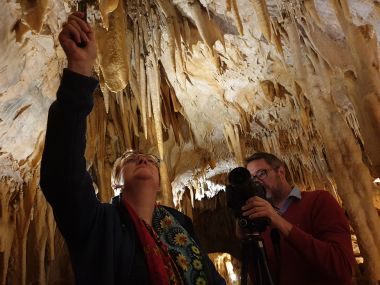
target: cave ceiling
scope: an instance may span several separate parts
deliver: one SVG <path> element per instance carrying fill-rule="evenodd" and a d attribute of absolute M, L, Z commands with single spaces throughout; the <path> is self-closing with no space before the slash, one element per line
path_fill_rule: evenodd
<path fill-rule="evenodd" d="M 168 180 L 178 187 L 189 184 L 196 174 L 205 179 L 228 171 L 237 165 L 241 165 L 245 156 L 253 151 L 262 150 L 274 152 L 287 161 L 296 181 L 307 186 L 322 185 L 330 171 L 325 149 L 326 145 L 322 119 L 329 111 L 339 113 L 362 148 L 366 163 L 375 178 L 379 173 L 379 144 L 375 141 L 379 134 L 378 81 L 377 34 L 379 30 L 379 4 L 375 1 L 168 1 L 89 1 L 88 18 L 96 30 L 99 55 L 94 74 L 101 82 L 99 94 L 104 103 L 97 108 L 106 125 L 100 130 L 95 118 L 93 134 L 101 137 L 91 144 L 87 159 L 94 161 L 96 151 L 111 163 L 117 155 L 127 148 L 138 148 L 155 152 L 167 163 Z M 77 3 L 72 1 L 24 1 L 4 1 L 1 31 L 0 126 L 1 150 L 17 161 L 27 160 L 43 140 L 48 107 L 54 98 L 65 61 L 64 55 L 57 41 L 57 36 L 63 23 Z M 333 136 L 338 136 L 342 129 L 331 130 Z M 355 102 L 367 96 L 366 104 Z M 328 104 L 332 110 L 327 110 L 322 104 Z"/>
<path fill-rule="evenodd" d="M 380 2 L 370 0 L 166 0 L 88 1 L 88 20 L 95 30 L 99 55 L 93 72 L 101 84 L 94 95 L 95 107 L 88 121 L 86 159 L 102 201 L 108 201 L 114 195 L 109 187 L 111 164 L 124 150 L 132 148 L 155 153 L 161 158 L 162 202 L 180 207 L 183 194 L 189 190 L 192 206 L 195 199 L 211 198 L 224 188 L 227 172 L 244 162 L 244 158 L 255 151 L 268 151 L 276 154 L 287 162 L 295 184 L 306 189 L 325 188 L 332 192 L 352 215 L 371 204 L 366 214 L 352 220 L 354 230 L 365 225 L 358 239 L 364 240 L 366 235 L 374 237 L 366 246 L 364 255 L 376 264 L 371 270 L 380 272 L 380 235 L 376 210 L 380 208 L 380 190 L 372 181 L 380 175 L 380 97 L 379 62 Z M 12 206 L 20 202 L 19 193 L 23 192 L 29 204 L 23 208 L 27 217 L 37 202 L 39 161 L 41 157 L 48 109 L 54 98 L 66 60 L 58 41 L 58 35 L 63 23 L 76 6 L 76 1 L 26 0 L 1 0 L 0 19 L 0 173 L 3 220 L 0 226 L 4 228 Z M 0 252 L 6 248 L 4 239 L 0 244 Z"/>

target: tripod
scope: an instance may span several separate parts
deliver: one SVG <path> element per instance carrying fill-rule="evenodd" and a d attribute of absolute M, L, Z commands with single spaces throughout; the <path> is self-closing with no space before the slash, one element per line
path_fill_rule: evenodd
<path fill-rule="evenodd" d="M 253 259 L 253 279 L 254 285 L 274 285 L 274 283 L 267 263 L 267 259 L 263 241 L 261 236 L 259 232 L 250 232 L 247 236 L 243 241 L 242 246 L 242 256 L 241 279 L 241 285 L 247 285 L 248 265 L 250 259 Z"/>

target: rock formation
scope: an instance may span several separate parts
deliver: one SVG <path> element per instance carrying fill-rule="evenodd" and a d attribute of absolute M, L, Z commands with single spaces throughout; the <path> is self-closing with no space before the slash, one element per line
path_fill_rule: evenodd
<path fill-rule="evenodd" d="M 94 74 L 100 81 L 100 87 L 94 95 L 95 107 L 88 121 L 86 158 L 101 200 L 107 203 L 114 194 L 110 187 L 110 173 L 113 162 L 126 149 L 134 148 L 155 153 L 162 159 L 161 169 L 162 187 L 161 203 L 176 206 L 192 217 L 199 229 L 205 228 L 203 216 L 208 212 L 217 224 L 221 216 L 230 221 L 216 237 L 217 243 L 208 243 L 209 251 L 236 254 L 237 248 L 232 248 L 229 234 L 232 218 L 225 206 L 224 189 L 227 173 L 236 166 L 242 165 L 245 157 L 257 150 L 273 152 L 287 163 L 295 183 L 305 190 L 324 188 L 330 191 L 347 211 L 358 247 L 357 254 L 363 259 L 362 270 L 355 273 L 358 284 L 375 284 L 380 278 L 380 187 L 372 182 L 380 175 L 380 95 L 379 64 L 380 3 L 376 0 L 135 0 L 94 0 L 88 1 L 88 19 L 95 28 L 98 47 L 98 58 Z M 0 284 L 67 284 L 63 279 L 71 273 L 66 249 L 54 222 L 52 213 L 39 188 L 39 169 L 48 109 L 53 100 L 66 62 L 57 38 L 62 25 L 76 5 L 74 0 L 2 0 L 0 37 Z M 207 244 L 207 235 L 204 231 L 202 235 Z"/>

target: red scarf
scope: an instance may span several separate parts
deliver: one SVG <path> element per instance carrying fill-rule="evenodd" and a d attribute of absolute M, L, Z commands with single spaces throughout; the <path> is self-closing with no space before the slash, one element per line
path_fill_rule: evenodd
<path fill-rule="evenodd" d="M 171 285 L 176 284 L 175 277 L 172 266 L 171 258 L 168 252 L 168 249 L 166 245 L 162 243 L 155 231 L 140 218 L 139 218 L 134 210 L 125 199 L 122 199 L 124 206 L 130 214 L 132 222 L 136 230 L 144 251 L 146 260 L 148 266 L 148 270 L 151 281 L 153 285 Z"/>

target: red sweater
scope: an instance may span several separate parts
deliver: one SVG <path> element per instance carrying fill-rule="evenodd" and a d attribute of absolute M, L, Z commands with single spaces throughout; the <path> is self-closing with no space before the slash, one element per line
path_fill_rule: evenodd
<path fill-rule="evenodd" d="M 283 285 L 342 285 L 351 284 L 352 267 L 354 260 L 349 227 L 347 220 L 342 209 L 333 197 L 326 191 L 317 190 L 319 191 L 301 192 L 302 196 L 302 200 L 294 200 L 283 215 L 286 220 L 294 225 L 288 237 L 280 236 L 280 257 L 278 262 L 275 255 L 272 241 L 270 235 L 271 229 L 269 228 L 262 234 L 268 258 L 269 266 L 276 284 Z"/>

